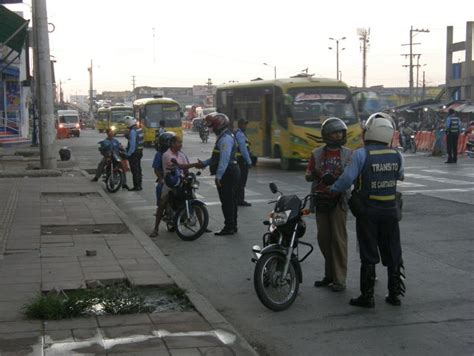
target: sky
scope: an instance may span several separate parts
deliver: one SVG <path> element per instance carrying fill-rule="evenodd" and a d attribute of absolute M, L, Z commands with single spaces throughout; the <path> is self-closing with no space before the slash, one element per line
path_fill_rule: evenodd
<path fill-rule="evenodd" d="M 55 71 L 57 82 L 61 81 L 66 96 L 88 94 L 89 84 L 88 68 L 93 61 L 94 89 L 98 92 L 132 90 L 132 75 L 136 86 L 182 86 L 205 85 L 210 77 L 213 84 L 217 85 L 231 81 L 245 82 L 255 78 L 272 79 L 276 68 L 278 78 L 287 78 L 305 69 L 319 77 L 336 78 L 336 59 L 335 42 L 328 39 L 347 38 L 339 42 L 339 65 L 343 80 L 350 86 L 362 86 L 362 56 L 357 28 L 370 28 L 370 46 L 367 53 L 367 86 L 407 87 L 409 78 L 407 65 L 409 61 L 403 54 L 409 53 L 409 35 L 411 25 L 415 29 L 428 29 L 429 33 L 415 33 L 413 53 L 421 53 L 419 79 L 421 87 L 422 71 L 426 76 L 426 85 L 435 86 L 445 83 L 446 27 L 454 26 L 454 42 L 465 41 L 467 21 L 474 21 L 474 0 L 462 0 L 442 5 L 430 0 L 402 0 L 392 1 L 358 0 L 317 1 L 313 0 L 241 0 L 237 1 L 213 0 L 131 0 L 47 0 L 48 22 L 53 23 L 56 30 L 50 34 L 50 52 L 56 60 Z M 31 0 L 24 0 L 26 4 L 6 6 L 11 10 L 24 12 L 25 18 L 30 18 Z M 464 54 L 458 51 L 453 58 L 453 62 L 464 61 Z"/>

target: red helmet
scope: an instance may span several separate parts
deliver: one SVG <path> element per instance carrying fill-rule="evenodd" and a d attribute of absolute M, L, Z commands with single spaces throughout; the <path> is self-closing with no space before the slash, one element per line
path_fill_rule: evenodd
<path fill-rule="evenodd" d="M 223 130 L 224 129 L 228 128 L 230 121 L 228 117 L 224 114 L 215 112 L 206 116 L 204 120 L 205 125 L 213 129 L 214 132 L 218 132 Z"/>

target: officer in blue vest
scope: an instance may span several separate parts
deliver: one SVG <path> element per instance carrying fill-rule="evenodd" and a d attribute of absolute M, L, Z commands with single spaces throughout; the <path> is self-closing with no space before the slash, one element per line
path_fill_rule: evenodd
<path fill-rule="evenodd" d="M 142 177 L 141 160 L 143 155 L 144 137 L 143 130 L 137 126 L 137 122 L 134 118 L 129 116 L 125 121 L 130 130 L 126 152 L 130 164 L 130 168 L 133 178 L 133 188 L 129 189 L 132 191 L 142 191 Z"/>
<path fill-rule="evenodd" d="M 211 113 L 204 120 L 205 125 L 212 128 L 217 137 L 216 142 L 211 158 L 205 161 L 200 161 L 193 166 L 200 168 L 209 167 L 211 175 L 215 175 L 215 181 L 222 207 L 224 218 L 224 227 L 220 231 L 215 233 L 215 235 L 232 235 L 237 232 L 237 195 L 240 178 L 240 170 L 235 157 L 237 148 L 237 144 L 234 136 L 229 127 L 230 121 L 226 115 L 219 113 Z"/>
<path fill-rule="evenodd" d="M 457 152 L 458 140 L 461 129 L 461 122 L 460 118 L 455 115 L 455 112 L 451 107 L 448 112 L 448 116 L 445 122 L 445 127 L 447 144 L 447 148 L 448 160 L 444 163 L 457 163 Z"/>
<path fill-rule="evenodd" d="M 360 284 L 361 296 L 350 300 L 351 305 L 360 307 L 373 308 L 375 304 L 374 299 L 375 266 L 380 260 L 379 251 L 383 265 L 387 267 L 388 277 L 388 289 L 389 293 L 385 300 L 389 304 L 397 306 L 401 305 L 399 295 L 404 295 L 405 287 L 403 280 L 403 267 L 399 225 L 399 211 L 397 205 L 397 180 L 403 180 L 403 157 L 398 151 L 390 147 L 394 131 L 394 126 L 390 116 L 384 113 L 375 113 L 369 117 L 365 126 L 363 136 L 365 147 L 358 149 L 353 153 L 351 162 L 330 189 L 333 192 L 343 192 L 354 183 L 355 187 L 351 199 L 359 198 L 359 209 L 354 209 L 350 200 L 349 205 L 356 218 L 356 232 L 360 249 L 361 268 L 360 273 Z"/>
<path fill-rule="evenodd" d="M 245 189 L 248 176 L 249 169 L 251 168 L 252 164 L 249 147 L 250 147 L 249 141 L 245 133 L 248 121 L 244 119 L 238 119 L 238 127 L 235 133 L 235 137 L 238 145 L 238 149 L 236 153 L 236 157 L 240 170 L 241 175 L 239 184 L 238 195 L 238 205 L 241 206 L 248 207 L 252 204 L 246 201 L 245 200 Z"/>

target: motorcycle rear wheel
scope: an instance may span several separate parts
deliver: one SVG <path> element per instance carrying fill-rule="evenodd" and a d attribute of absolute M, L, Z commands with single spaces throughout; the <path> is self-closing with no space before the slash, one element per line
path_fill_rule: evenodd
<path fill-rule="evenodd" d="M 123 183 L 124 177 L 122 172 L 118 170 L 113 170 L 107 175 L 105 183 L 106 183 L 106 190 L 111 193 L 117 192 L 121 187 Z"/>
<path fill-rule="evenodd" d="M 190 202 L 190 216 L 188 217 L 185 205 L 176 211 L 174 218 L 175 231 L 180 238 L 185 241 L 191 241 L 195 240 L 201 236 L 207 228 L 209 220 L 209 215 L 208 211 L 206 207 L 203 203 L 196 201 Z"/>
<path fill-rule="evenodd" d="M 299 288 L 299 283 L 296 271 L 297 269 L 294 265 L 296 262 L 292 260 L 289 265 L 287 274 L 283 281 L 279 281 L 285 264 L 286 256 L 279 252 L 271 252 L 261 256 L 256 263 L 254 274 L 254 286 L 259 300 L 268 308 L 274 311 L 283 311 L 290 307 L 296 298 Z"/>

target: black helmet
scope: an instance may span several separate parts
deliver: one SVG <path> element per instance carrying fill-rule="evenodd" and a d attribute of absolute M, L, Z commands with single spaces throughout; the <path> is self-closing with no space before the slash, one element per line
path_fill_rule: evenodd
<path fill-rule="evenodd" d="M 156 149 L 164 152 L 165 151 L 170 147 L 171 143 L 171 139 L 177 135 L 173 132 L 169 131 L 165 132 L 164 132 L 159 135 L 157 145 L 155 142 L 155 147 Z"/>
<path fill-rule="evenodd" d="M 346 142 L 347 125 L 340 119 L 336 117 L 330 117 L 324 121 L 321 127 L 321 131 L 322 137 L 324 142 L 330 146 L 343 146 Z M 343 132 L 343 138 L 340 140 L 331 140 L 329 136 L 333 133 L 339 131 Z"/>

